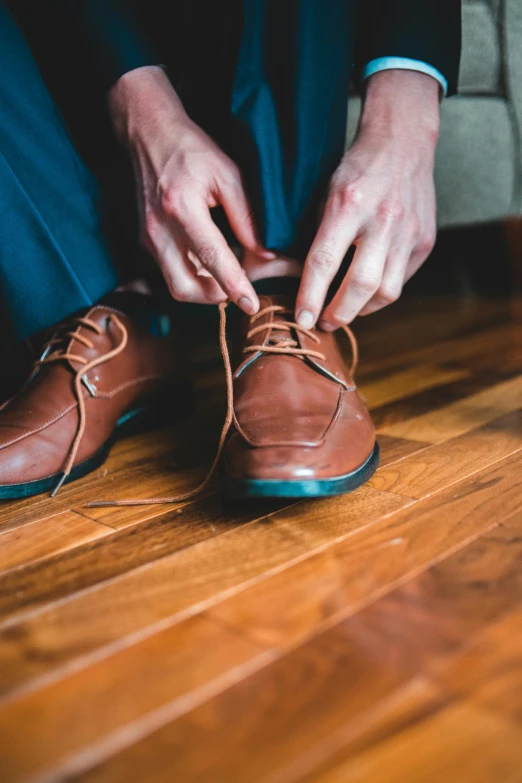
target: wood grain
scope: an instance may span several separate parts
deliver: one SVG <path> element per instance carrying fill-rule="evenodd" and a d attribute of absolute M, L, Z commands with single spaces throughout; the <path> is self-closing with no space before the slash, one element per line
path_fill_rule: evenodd
<path fill-rule="evenodd" d="M 522 447 L 522 411 L 516 410 L 471 431 L 415 453 L 390 466 L 383 466 L 370 481 L 370 486 L 410 497 L 421 498 L 426 497 L 455 483 L 519 451 Z"/>
<path fill-rule="evenodd" d="M 522 728 L 494 714 L 477 708 L 467 703 L 454 705 L 443 712 L 416 724 L 402 735 L 357 757 L 325 774 L 308 778 L 309 783 L 338 783 L 343 780 L 352 783 L 364 783 L 375 780 L 381 783 L 402 783 L 408 781 L 419 783 L 496 783 L 509 780 L 521 761 Z"/>
<path fill-rule="evenodd" d="M 519 474 L 522 458 L 507 459 L 497 470 L 484 473 L 424 502 L 416 504 L 369 526 L 350 531 L 318 555 L 290 566 L 284 571 L 258 583 L 209 609 L 211 615 L 242 631 L 258 643 L 285 647 L 299 642 L 323 623 L 352 614 L 368 602 L 462 547 L 474 552 L 471 542 L 514 514 L 521 509 Z M 306 531 L 309 536 L 314 535 L 313 520 Z M 321 527 L 316 543 L 324 543 Z M 499 506 L 499 498 L 503 504 L 496 517 L 493 512 Z M 289 511 L 281 515 L 291 518 L 293 512 Z M 518 549 L 512 544 L 514 556 Z M 272 609 L 277 604 L 277 613 Z"/>
<path fill-rule="evenodd" d="M 273 515 L 228 531 L 103 583 L 94 589 L 78 593 L 69 599 L 23 616 L 11 618 L 0 631 L 0 694 L 29 680 L 122 640 L 127 636 L 148 628 L 153 632 L 155 624 L 171 617 L 173 621 L 215 602 L 222 595 L 306 555 L 310 549 L 309 537 L 292 528 L 292 517 Z M 349 529 L 369 524 L 374 520 L 403 507 L 406 502 L 403 498 L 364 487 L 346 498 L 344 505 L 338 504 L 338 513 L 323 517 L 325 526 L 331 516 L 331 538 L 337 539 Z M 310 505 L 306 509 L 310 519 L 317 517 L 317 510 Z M 321 537 L 325 542 L 326 530 Z"/>
<path fill-rule="evenodd" d="M 226 504 L 216 495 L 160 514 L 137 525 L 130 525 L 116 532 L 87 519 L 85 523 L 112 535 L 102 540 L 95 541 L 73 550 L 60 553 L 43 561 L 27 565 L 24 569 L 0 575 L 0 618 L 27 611 L 49 602 L 60 599 L 154 562 L 174 553 L 261 517 L 278 508 L 281 504 L 268 502 L 263 505 Z"/>
<path fill-rule="evenodd" d="M 427 442 L 437 443 L 462 434 L 485 424 L 507 413 L 517 410 L 520 406 L 522 387 L 522 377 L 518 376 L 438 410 L 431 411 L 403 422 L 384 427 L 382 431 L 389 435 Z"/>
<path fill-rule="evenodd" d="M 341 731 L 353 708 L 353 717 L 369 710 L 410 679 L 428 671 L 434 662 L 454 655 L 471 636 L 512 609 L 519 599 L 522 580 L 518 567 L 522 542 L 516 548 L 500 549 L 506 556 L 500 556 L 498 535 L 488 534 L 360 612 L 353 617 L 279 659 L 233 688 L 125 751 L 85 780 L 121 780 L 132 771 L 148 769 L 149 780 L 167 780 L 161 760 L 161 748 L 168 748 L 180 762 L 175 771 L 184 780 L 199 780 L 211 775 L 213 780 L 260 780 L 289 763 L 288 758 L 297 757 L 302 765 L 312 747 L 318 755 L 321 741 L 316 724 Z M 483 576 L 491 561 L 497 562 L 495 591 Z M 209 727 L 223 726 L 223 734 L 209 736 Z M 203 745 L 206 749 L 205 761 L 195 750 Z M 277 736 L 278 749 L 267 752 Z"/>
<path fill-rule="evenodd" d="M 310 773 L 345 743 L 346 737 L 358 733 L 358 723 L 416 678 L 428 676 L 431 669 L 457 656 L 475 637 L 519 604 L 522 579 L 518 566 L 519 550 L 499 560 L 494 591 L 484 577 L 488 559 L 486 551 L 498 551 L 498 541 L 491 535 L 478 540 L 336 626 L 285 655 L 220 694 L 120 752 L 90 772 L 71 777 L 84 783 L 124 781 L 128 775 L 145 775 L 153 782 L 168 781 L 173 774 L 185 781 L 263 781 L 267 779 L 296 779 Z M 494 738 L 506 736 L 502 749 L 519 739 L 521 728 L 504 718 L 470 705 L 461 713 L 476 721 L 479 738 L 490 729 Z M 444 726 L 453 726 L 452 710 L 428 733 L 427 746 Z M 470 737 L 456 733 L 456 743 L 468 754 Z M 510 753 L 505 758 L 507 767 L 512 771 L 516 756 Z M 479 551 L 482 568 L 474 567 Z M 499 743 L 488 743 L 490 752 Z M 386 758 L 386 742 L 382 752 Z"/>
<path fill-rule="evenodd" d="M 409 395 L 442 385 L 451 383 L 469 376 L 469 370 L 461 369 L 448 369 L 434 365 L 421 364 L 393 373 L 374 381 L 360 384 L 360 391 L 366 403 L 370 409 L 403 399 L 406 390 Z"/>
<path fill-rule="evenodd" d="M 262 653 L 254 645 L 211 621 L 202 614 L 174 627 L 162 631 L 132 647 L 113 654 L 109 665 L 104 661 L 96 663 L 80 676 L 72 674 L 35 692 L 6 704 L 0 710 L 0 780 L 15 783 L 48 771 L 65 760 L 71 754 L 148 714 L 176 698 L 180 699 L 190 693 L 193 699 L 202 698 L 207 684 L 223 688 L 222 676 L 229 683 L 238 678 L 242 663 L 255 661 Z"/>
<path fill-rule="evenodd" d="M 48 558 L 109 534 L 111 530 L 105 526 L 97 523 L 74 512 L 68 511 L 49 518 L 32 523 L 29 529 L 22 531 L 16 529 L 0 534 L 0 581 L 2 577 L 2 572 L 20 565 L 26 566 L 43 558 Z"/>
<path fill-rule="evenodd" d="M 358 380 L 379 429 L 382 465 L 370 484 L 343 498 L 281 503 L 224 503 L 216 480 L 203 498 L 170 506 L 88 509 L 87 500 L 164 494 L 190 488 L 205 472 L 215 451 L 225 405 L 222 365 L 213 329 L 189 329 L 188 348 L 196 367 L 194 405 L 175 425 L 119 441 L 101 470 L 66 487 L 53 501 L 44 496 L 0 504 L 0 780 L 10 783 L 162 783 L 353 783 L 522 783 L 522 448 L 522 301 L 408 298 L 355 325 L 362 349 Z"/>

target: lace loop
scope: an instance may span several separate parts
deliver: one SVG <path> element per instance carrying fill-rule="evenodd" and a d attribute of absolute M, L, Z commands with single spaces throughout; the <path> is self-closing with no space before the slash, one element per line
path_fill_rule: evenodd
<path fill-rule="evenodd" d="M 247 333 L 247 340 L 257 334 L 268 330 L 268 338 L 266 344 L 248 346 L 243 349 L 243 353 L 258 352 L 293 355 L 303 359 L 307 356 L 313 357 L 325 362 L 325 356 L 321 352 L 307 349 L 301 349 L 297 340 L 285 337 L 272 337 L 272 331 L 297 332 L 305 335 L 316 343 L 320 343 L 320 339 L 311 331 L 292 321 L 273 320 L 267 323 L 256 326 Z M 251 318 L 251 322 L 271 313 L 282 315 L 292 315 L 292 310 L 279 305 L 271 305 L 261 310 Z M 267 344 L 272 339 L 272 345 Z"/>

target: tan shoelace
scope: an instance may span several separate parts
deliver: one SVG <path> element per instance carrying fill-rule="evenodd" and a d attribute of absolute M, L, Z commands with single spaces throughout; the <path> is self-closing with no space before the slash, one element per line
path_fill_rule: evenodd
<path fill-rule="evenodd" d="M 231 425 L 235 420 L 233 390 L 233 376 L 226 336 L 226 302 L 219 305 L 220 324 L 219 329 L 219 339 L 226 377 L 227 399 L 227 410 L 215 457 L 207 474 L 201 483 L 191 490 L 172 497 L 157 497 L 146 499 L 96 501 L 87 503 L 87 507 L 132 506 L 175 503 L 190 499 L 199 494 L 207 487 L 217 468 Z M 311 331 L 291 321 L 274 320 L 269 323 L 256 326 L 247 333 L 247 340 L 258 333 L 269 331 L 266 344 L 244 347 L 243 353 L 256 352 L 286 354 L 300 358 L 311 357 L 325 361 L 325 356 L 318 351 L 299 348 L 297 340 L 290 338 L 273 338 L 273 344 L 269 346 L 272 331 L 299 332 L 306 335 L 315 343 L 320 343 L 320 338 Z M 282 306 L 274 305 L 264 308 L 251 318 L 251 323 L 271 313 L 283 315 L 290 315 L 292 311 Z M 354 373 L 357 365 L 358 351 L 355 337 L 348 327 L 343 327 L 350 340 L 353 358 L 350 374 Z"/>
<path fill-rule="evenodd" d="M 84 397 L 81 386 L 87 372 L 99 365 L 108 361 L 122 352 L 126 346 L 128 338 L 127 329 L 114 313 L 108 317 L 117 327 L 121 334 L 121 340 L 115 348 L 89 362 L 86 358 L 64 350 L 53 350 L 53 345 L 61 345 L 67 339 L 79 342 L 91 350 L 95 345 L 85 336 L 75 330 L 83 326 L 95 332 L 99 337 L 102 333 L 102 329 L 94 322 L 87 318 L 80 317 L 73 320 L 67 330 L 58 332 L 47 342 L 40 358 L 34 364 L 33 374 L 29 380 L 33 378 L 40 366 L 46 364 L 65 360 L 83 365 L 78 369 L 74 379 L 74 389 L 79 411 L 78 427 L 73 441 L 70 448 L 65 466 L 51 497 L 55 496 L 71 471 L 86 427 L 86 413 Z"/>

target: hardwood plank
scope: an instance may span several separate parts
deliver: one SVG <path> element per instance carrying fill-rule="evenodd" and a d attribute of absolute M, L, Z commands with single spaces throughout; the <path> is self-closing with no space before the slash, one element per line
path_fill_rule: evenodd
<path fill-rule="evenodd" d="M 413 394 L 469 377 L 470 373 L 469 369 L 449 369 L 433 364 L 420 364 L 389 374 L 379 379 L 360 384 L 359 389 L 369 408 L 374 408 L 396 401 Z"/>
<path fill-rule="evenodd" d="M 506 325 L 511 325 L 519 320 L 519 316 L 506 299 L 494 302 L 483 300 L 464 303 L 462 299 L 454 298 L 446 299 L 438 297 L 424 297 L 420 300 L 404 299 L 384 311 L 373 314 L 371 319 L 358 319 L 355 328 L 362 350 L 362 356 L 366 356 L 376 362 L 393 360 L 393 353 L 389 349 L 390 345 L 397 346 L 397 352 L 409 354 L 420 353 L 434 346 L 461 338 L 470 340 L 478 333 L 490 334 L 497 331 Z M 387 337 L 386 341 L 382 340 L 383 331 Z M 486 308 L 481 312 L 482 304 Z"/>
<path fill-rule="evenodd" d="M 81 765 L 92 764 L 94 756 L 70 761 L 75 772 L 68 779 L 90 783 L 105 783 L 144 778 L 155 783 L 173 780 L 239 783 L 272 780 L 298 780 L 318 768 L 346 744 L 346 737 L 361 734 L 371 715 L 403 688 L 464 649 L 476 635 L 520 605 L 522 575 L 518 566 L 522 542 L 504 559 L 497 557 L 498 541 L 488 535 L 343 622 L 311 640 L 127 748 L 124 736 L 114 736 L 112 745 L 98 748 L 100 765 L 80 775 Z M 473 726 L 474 715 L 482 716 L 493 737 L 505 736 L 519 750 L 521 727 L 471 705 L 465 709 Z M 425 757 L 437 732 L 447 724 L 444 711 L 435 731 L 431 728 L 423 746 Z M 488 579 L 489 567 L 488 546 L 496 563 L 494 587 Z M 466 755 L 470 748 L 465 733 L 458 738 Z M 507 756 L 511 766 L 515 757 Z"/>
<path fill-rule="evenodd" d="M 117 652 L 109 661 L 99 661 L 79 675 L 74 673 L 36 692 L 6 704 L 0 710 L 0 780 L 18 783 L 50 772 L 71 754 L 78 752 L 107 735 L 177 698 L 182 702 L 185 695 L 191 692 L 193 700 L 212 693 L 212 687 L 221 689 L 245 673 L 244 663 L 255 663 L 258 658 L 267 658 L 256 646 L 215 623 L 202 614 L 158 633 L 126 650 Z"/>
<path fill-rule="evenodd" d="M 496 385 L 462 400 L 449 405 L 442 409 L 431 411 L 403 422 L 396 423 L 382 429 L 386 434 L 394 436 L 437 443 L 462 434 L 485 424 L 505 414 L 519 409 L 522 389 L 522 377 L 518 376 L 512 379 Z"/>
<path fill-rule="evenodd" d="M 511 373 L 491 373 L 487 376 L 483 373 L 475 373 L 458 381 L 419 392 L 392 403 L 372 409 L 371 413 L 376 429 L 380 434 L 392 426 L 424 415 L 427 411 L 433 413 L 489 389 L 494 385 L 510 379 L 520 374 L 518 370 Z"/>
<path fill-rule="evenodd" d="M 112 535 L 18 570 L 0 575 L 0 618 L 26 611 L 67 596 L 156 561 L 181 550 L 266 515 L 281 507 L 281 503 L 247 504 L 228 504 L 216 495 L 163 513 L 136 525 L 114 532 L 94 522 L 85 521 Z"/>
<path fill-rule="evenodd" d="M 257 503 L 228 503 L 215 496 L 193 502 L 173 506 L 158 507 L 155 516 L 137 524 L 124 517 L 120 518 L 121 530 L 102 542 L 83 547 L 27 568 L 22 572 L 0 577 L 0 617 L 23 611 L 66 596 L 124 573 L 245 523 L 264 516 L 288 505 L 288 501 Z M 384 465 L 419 448 L 419 443 L 384 437 L 381 443 Z"/>
<path fill-rule="evenodd" d="M 411 680 L 428 673 L 440 662 L 452 658 L 477 634 L 521 604 L 522 574 L 518 566 L 522 553 L 522 537 L 513 544 L 511 531 L 508 543 L 497 528 L 359 612 L 192 710 L 186 697 L 182 708 L 191 710 L 179 717 L 179 702 L 170 704 L 172 722 L 149 735 L 149 731 L 170 716 L 166 707 L 154 718 L 149 715 L 143 725 L 133 724 L 131 740 L 128 731 L 113 734 L 109 742 L 89 751 L 90 764 L 97 754 L 113 753 L 144 733 L 146 737 L 80 780 L 99 781 L 139 780 L 147 769 L 147 781 L 167 781 L 166 772 L 182 780 L 245 781 L 255 783 L 296 765 L 304 775 L 306 765 L 314 765 L 338 751 L 350 733 L 361 735 L 364 720 L 398 689 L 404 688 Z M 100 664 L 104 682 L 110 682 L 114 661 L 108 660 Z M 280 638 L 254 638 L 259 645 L 279 645 Z M 25 698 L 51 705 L 54 700 L 36 693 Z M 87 758 L 85 754 L 70 760 L 71 769 L 81 767 Z M 235 618 L 214 612 L 207 615 L 221 618 L 229 629 Z M 359 575 L 368 569 L 369 558 L 360 565 Z M 272 612 L 279 615 L 282 602 L 272 605 Z M 352 565 L 359 561 L 357 549 L 352 550 Z M 71 693 L 76 689 L 70 682 L 66 692 Z M 89 712 L 87 694 L 82 701 Z M 379 551 L 372 545 L 367 552 Z M 353 584 L 348 571 L 347 584 Z M 487 577 L 494 573 L 494 583 Z M 127 653 L 132 661 L 132 648 Z"/>
<path fill-rule="evenodd" d="M 209 609 L 209 614 L 220 619 L 258 643 L 285 647 L 298 643 L 322 625 L 352 614 L 362 606 L 451 553 L 467 545 L 521 509 L 520 486 L 520 471 L 522 461 L 521 457 L 506 460 L 495 470 L 487 471 L 425 501 L 416 504 L 370 526 L 350 531 L 327 549 L 254 585 Z M 329 543 L 328 532 L 311 516 L 303 520 L 289 510 L 284 515 L 293 531 L 301 530 L 317 544 Z M 327 527 L 334 526 L 330 519 Z"/>
<path fill-rule="evenodd" d="M 167 459 L 161 458 L 146 461 L 145 457 L 136 457 L 136 468 L 128 465 L 113 469 L 112 455 L 101 469 L 96 472 L 63 487 L 54 499 L 44 495 L 32 498 L 0 504 L 0 533 L 71 510 L 75 510 L 83 514 L 89 501 L 108 498 L 109 496 L 128 497 L 139 488 L 151 495 L 181 492 L 196 483 L 202 472 L 198 467 L 176 472 L 170 467 Z M 157 507 L 141 508 L 140 519 L 155 515 Z M 111 514 L 98 515 L 99 520 L 109 524 Z M 92 513 L 89 518 L 95 518 Z"/>
<path fill-rule="evenodd" d="M 20 529 L 16 529 L 0 534 L 0 581 L 2 577 L 2 572 L 19 566 L 25 566 L 33 562 L 77 547 L 81 544 L 103 537 L 111 532 L 110 528 L 97 523 L 76 513 L 68 511 L 43 520 L 35 522 Z"/>
<path fill-rule="evenodd" d="M 438 715 L 452 703 L 448 696 L 440 691 L 430 680 L 422 675 L 411 680 L 396 690 L 373 709 L 360 715 L 356 724 L 348 725 L 335 734 L 335 740 L 330 748 L 310 762 L 303 764 L 291 764 L 285 767 L 283 773 L 277 777 L 285 781 L 295 779 L 302 783 L 318 783 L 324 775 L 324 783 L 333 772 L 336 783 L 347 780 L 341 773 L 344 766 L 355 756 L 382 745 L 397 737 L 401 736 L 413 726 L 422 724 Z M 314 769 L 311 774 L 300 774 L 303 768 Z"/>
<path fill-rule="evenodd" d="M 413 454 L 419 452 L 424 448 L 431 444 L 399 438 L 396 438 L 381 434 L 378 437 L 380 449 L 380 466 L 384 467 Z"/>
<path fill-rule="evenodd" d="M 125 643 L 125 637 L 148 628 L 151 634 L 155 624 L 171 617 L 173 621 L 201 609 L 229 591 L 236 590 L 259 577 L 305 556 L 310 551 L 310 541 L 302 533 L 291 529 L 284 511 L 266 518 L 229 531 L 137 569 L 59 603 L 11 620 L 0 631 L 0 694 L 38 676 L 95 652 L 108 645 Z M 332 521 L 332 537 L 338 537 L 349 530 L 368 524 L 404 506 L 407 502 L 403 498 L 371 489 L 362 488 L 346 498 L 342 508 Z M 317 516 L 320 512 L 317 506 L 303 518 Z M 329 505 L 323 504 L 324 514 Z"/>
<path fill-rule="evenodd" d="M 386 330 L 387 340 L 382 339 L 382 330 L 379 336 L 382 351 L 377 351 L 373 345 L 369 351 L 361 342 L 361 361 L 358 377 L 360 382 L 366 375 L 376 372 L 382 373 L 408 366 L 421 363 L 430 363 L 463 361 L 465 363 L 478 356 L 497 351 L 499 356 L 506 350 L 510 350 L 517 347 L 519 343 L 519 327 L 509 323 L 494 328 L 490 328 L 462 336 L 448 337 L 439 341 L 433 339 L 427 340 L 419 347 L 405 350 L 398 342 L 396 351 L 389 351 L 389 344 L 393 345 Z M 411 324 L 406 324 L 407 328 L 411 329 Z"/>
<path fill-rule="evenodd" d="M 489 466 L 506 457 L 519 451 L 522 447 L 522 411 L 516 410 L 462 435 L 424 449 L 393 464 L 379 469 L 369 482 L 370 486 L 410 497 L 421 498 L 426 497 Z"/>
<path fill-rule="evenodd" d="M 522 719 L 522 609 L 520 608 L 505 619 L 495 624 L 476 640 L 470 647 L 450 661 L 436 667 L 430 672 L 430 680 L 438 685 L 451 698 L 465 700 L 475 706 L 520 724 Z"/>
<path fill-rule="evenodd" d="M 223 571 L 222 550 L 225 546 L 229 563 L 235 565 L 238 554 L 240 566 L 244 568 L 244 547 L 259 539 L 267 544 L 275 537 L 276 548 L 280 544 L 279 536 L 284 535 L 286 557 L 276 561 L 284 564 L 349 535 L 363 524 L 369 524 L 390 509 L 387 497 L 363 489 L 349 497 L 305 505 L 302 511 L 290 510 L 274 515 L 272 524 L 259 523 L 251 534 L 249 530 L 234 530 L 208 553 L 200 548 L 185 553 L 182 560 L 176 557 L 164 558 L 156 564 L 103 586 L 99 592 L 89 593 L 6 629 L 3 640 L 11 641 L 0 656 L 3 664 L 0 676 L 4 688 L 15 685 L 66 661 L 80 649 L 84 653 L 103 642 L 108 644 L 115 640 L 114 607 L 117 614 L 120 636 L 147 624 L 140 599 L 151 591 L 156 598 L 149 622 L 173 613 L 186 610 L 191 604 L 211 597 L 215 588 L 214 578 L 220 579 Z M 480 477 L 460 487 L 460 494 L 452 490 L 447 497 L 435 499 L 410 512 L 402 512 L 395 525 L 381 522 L 376 530 L 374 539 L 368 534 L 365 545 L 377 572 L 377 564 L 382 563 L 385 569 L 373 589 L 378 590 L 398 576 L 393 571 L 393 564 L 399 562 L 398 554 L 410 551 L 408 526 L 425 534 L 424 560 L 437 554 L 437 535 L 445 548 L 458 545 L 490 523 L 490 508 L 496 507 L 502 497 L 505 516 L 515 512 L 520 506 L 518 487 L 519 459 L 504 462 L 489 478 Z M 360 573 L 361 585 L 368 581 L 367 564 L 358 552 L 354 560 L 364 564 Z M 207 563 L 208 581 L 196 577 L 199 561 Z M 401 543 L 393 559 L 388 558 L 389 540 Z M 242 584 L 242 571 L 240 567 L 236 575 L 226 574 L 235 586 Z M 177 565 L 177 585 L 171 586 L 172 578 L 168 575 Z M 256 562 L 254 575 L 263 574 L 263 560 Z M 439 506 L 443 508 L 446 526 L 442 526 Z M 354 589 L 357 585 L 353 572 L 350 577 Z M 414 558 L 410 568 L 419 567 Z M 281 606 L 277 617 L 284 618 Z M 379 560 L 374 553 L 385 553 Z"/>
<path fill-rule="evenodd" d="M 413 733 L 428 719 L 430 725 L 440 726 L 440 711 L 451 705 L 464 703 L 480 713 L 498 717 L 507 722 L 507 726 L 519 725 L 522 714 L 522 611 L 519 600 L 518 608 L 474 637 L 472 643 L 454 656 L 437 661 L 429 669 L 429 679 L 419 679 L 413 693 L 406 691 L 389 707 L 385 707 L 374 725 L 366 726 L 361 736 L 347 739 L 345 746 L 329 760 L 323 771 L 306 777 L 307 783 L 330 783 L 341 780 L 357 780 L 360 753 L 367 760 L 376 748 L 379 759 L 395 743 L 399 734 L 405 755 L 415 743 Z M 432 762 L 432 753 L 437 750 L 447 776 L 450 759 L 458 749 L 458 761 L 463 765 L 455 770 L 455 780 L 465 780 L 467 771 L 471 773 L 474 768 L 464 764 L 469 761 L 468 748 L 458 732 L 452 739 L 449 747 L 435 737 L 430 737 L 416 761 L 423 766 L 427 763 L 432 764 L 431 770 L 439 769 Z M 504 537 L 503 546 L 506 552 L 509 545 L 508 531 L 501 525 L 487 538 Z M 487 756 L 480 759 L 488 767 L 492 757 L 491 746 L 486 743 Z M 515 782 L 517 774 L 502 776 L 497 768 L 498 779 Z M 522 755 L 519 742 L 517 748 L 519 763 L 515 769 L 519 769 Z M 522 521 L 518 517 L 515 526 L 520 531 Z M 502 753 L 499 760 L 510 758 Z M 440 770 L 440 780 L 447 780 Z M 456 737 L 458 741 L 457 747 L 453 741 Z"/>
<path fill-rule="evenodd" d="M 509 726 L 516 724 L 519 728 L 522 715 L 522 583 L 518 576 L 517 561 L 522 551 L 520 535 L 522 528 L 522 517 L 517 515 L 487 534 L 484 539 L 476 541 L 471 551 L 461 553 L 460 562 L 464 575 L 463 581 L 470 587 L 480 584 L 480 590 L 490 605 L 486 612 L 487 616 L 494 616 L 490 606 L 498 599 L 497 592 L 506 579 L 511 580 L 514 610 L 476 635 L 466 644 L 464 632 L 464 648 L 455 655 L 436 660 L 425 669 L 430 681 L 422 680 L 421 712 L 432 715 L 438 705 L 464 702 L 473 708 L 508 721 Z M 307 781 L 318 783 L 357 778 L 353 775 L 358 763 L 346 762 L 361 746 L 364 751 L 385 739 L 387 748 L 389 737 L 396 737 L 399 721 L 385 713 L 379 720 L 379 726 L 366 731 L 367 736 L 350 743 L 337 753 L 327 766 L 327 773 L 310 776 Z M 441 759 L 447 764 L 455 748 L 442 747 L 431 737 L 418 760 L 431 760 L 432 751 L 437 749 Z M 413 711 L 409 700 L 401 700 L 401 730 L 405 722 L 409 728 L 423 719 L 418 710 Z M 461 762 L 466 760 L 467 748 L 460 747 Z M 443 580 L 449 563 L 438 568 Z M 451 594 L 460 597 L 458 585 L 452 587 Z M 518 742 L 517 749 L 520 769 L 522 753 Z M 499 779 L 514 781 L 517 776 L 508 775 Z M 403 749 L 414 742 L 413 737 L 408 737 Z M 463 775 L 466 766 L 454 773 Z M 428 682 L 428 699 L 424 692 Z M 481 599 L 477 595 L 477 606 Z M 488 580 L 489 573 L 494 579 Z"/>
<path fill-rule="evenodd" d="M 418 783 L 499 783 L 511 780 L 520 768 L 521 757 L 522 727 L 503 719 L 499 716 L 477 708 L 467 703 L 454 706 L 412 727 L 399 737 L 395 737 L 383 745 L 374 747 L 362 754 L 320 775 L 307 777 L 307 783 L 338 783 L 343 780 L 352 783 L 364 783 L 375 780 L 381 783 L 402 783 L 409 780 Z"/>

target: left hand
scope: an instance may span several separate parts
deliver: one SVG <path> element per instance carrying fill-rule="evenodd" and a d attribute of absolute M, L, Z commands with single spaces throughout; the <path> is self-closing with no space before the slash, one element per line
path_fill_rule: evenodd
<path fill-rule="evenodd" d="M 419 268 L 432 250 L 436 234 L 436 208 L 433 175 L 434 156 L 439 126 L 439 85 L 432 77 L 412 71 L 391 70 L 378 73 L 369 79 L 364 107 L 357 139 L 343 159 L 332 179 L 321 224 L 306 260 L 296 306 L 297 322 L 308 329 L 319 319 L 321 328 L 331 331 L 361 315 L 369 314 L 398 299 L 404 284 Z M 351 245 L 356 245 L 355 255 L 345 278 L 331 302 L 322 310 L 329 287 Z"/>

